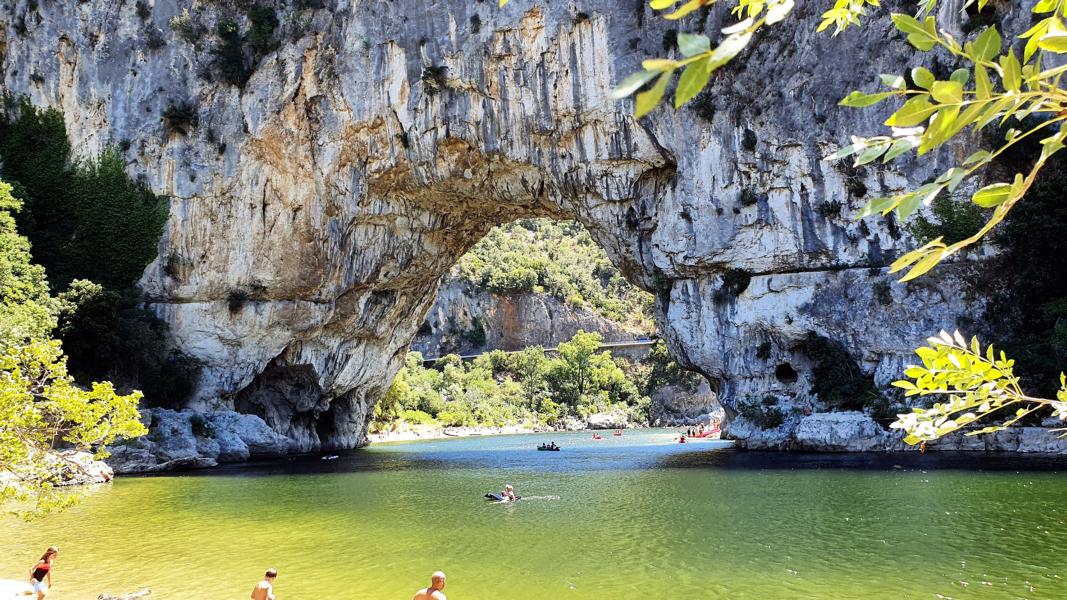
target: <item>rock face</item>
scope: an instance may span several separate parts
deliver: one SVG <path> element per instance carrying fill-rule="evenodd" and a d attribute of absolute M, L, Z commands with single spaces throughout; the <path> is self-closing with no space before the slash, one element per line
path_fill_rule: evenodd
<path fill-rule="evenodd" d="M 732 422 L 732 432 L 740 448 L 761 450 L 787 450 L 829 452 L 904 451 L 917 451 L 918 448 L 904 444 L 898 433 L 886 431 L 870 417 L 860 412 L 818 413 L 796 419 L 794 423 L 786 423 L 774 429 L 762 430 L 743 420 Z M 955 434 L 927 444 L 926 451 L 1004 452 L 1051 454 L 1067 454 L 1067 441 L 1059 437 L 1060 433 L 1044 427 L 1018 427 L 979 437 L 968 437 L 961 434 Z"/>
<path fill-rule="evenodd" d="M 655 391 L 651 396 L 650 415 L 650 423 L 655 426 L 681 426 L 703 424 L 710 424 L 712 419 L 723 420 L 724 411 L 706 379 L 694 375 L 694 380 L 686 385 L 667 385 Z"/>
<path fill-rule="evenodd" d="M 645 332 L 630 330 L 588 308 L 571 306 L 550 295 L 529 292 L 506 295 L 495 294 L 476 287 L 463 278 L 447 277 L 441 286 L 434 303 L 411 344 L 411 349 L 420 352 L 426 357 L 438 357 L 450 353 L 465 355 L 483 352 L 489 349 L 518 350 L 535 345 L 553 347 L 570 339 L 578 331 L 599 332 L 607 342 L 635 340 L 645 336 Z"/>
<path fill-rule="evenodd" d="M 149 409 L 142 411 L 142 417 L 149 429 L 148 435 L 110 449 L 112 454 L 107 460 L 117 473 L 152 472 L 213 467 L 220 463 L 245 461 L 250 458 L 278 457 L 291 450 L 291 441 L 272 429 L 259 417 L 228 411 L 216 411 L 200 412 L 188 410 Z"/>
<path fill-rule="evenodd" d="M 853 219 L 866 199 L 918 184 L 956 160 L 948 150 L 929 160 L 851 170 L 820 159 L 853 134 L 878 134 L 889 107 L 859 111 L 837 108 L 840 96 L 920 59 L 882 16 L 837 38 L 814 32 L 824 4 L 799 2 L 789 21 L 760 36 L 756 45 L 714 76 L 713 87 L 684 111 L 663 110 L 640 122 L 631 119 L 632 103 L 612 101 L 607 92 L 646 57 L 662 55 L 675 25 L 651 14 L 645 2 L 586 1 L 579 10 L 567 3 L 514 0 L 505 8 L 467 0 L 371 2 L 326 0 L 305 11 L 284 7 L 271 50 L 253 50 L 247 42 L 236 66 L 253 65 L 247 82 L 232 83 L 215 25 L 232 18 L 246 36 L 250 19 L 234 4 L 165 0 L 143 3 L 91 0 L 87 2 L 9 2 L 0 7 L 0 74 L 5 90 L 63 110 L 74 147 L 89 155 L 112 143 L 124 149 L 129 172 L 171 199 L 170 217 L 157 257 L 140 280 L 154 310 L 170 324 L 178 346 L 205 364 L 191 407 L 257 415 L 299 450 L 364 444 L 367 422 L 431 305 L 440 275 L 493 226 L 519 217 L 548 216 L 580 220 L 630 280 L 656 294 L 658 324 L 679 362 L 712 378 L 723 402 L 771 393 L 788 403 L 810 401 L 811 361 L 796 344 L 811 331 L 840 343 L 881 384 L 897 374 L 916 343 L 982 307 L 983 298 L 967 263 L 945 268 L 907 286 L 890 280 L 884 266 L 914 242 L 891 218 Z M 731 21 L 720 6 L 683 27 L 713 32 Z M 938 23 L 961 39 L 964 13 L 945 3 Z M 187 9 L 196 35 L 179 36 L 167 23 Z M 1015 32 L 1023 31 L 1028 12 L 1017 6 L 1002 7 Z M 173 108 L 187 106 L 196 114 L 176 126 Z"/>

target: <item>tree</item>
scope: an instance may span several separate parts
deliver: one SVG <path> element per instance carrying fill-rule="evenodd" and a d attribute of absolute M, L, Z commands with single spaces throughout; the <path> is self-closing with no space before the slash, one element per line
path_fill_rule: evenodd
<path fill-rule="evenodd" d="M 0 494 L 0 499 L 34 503 L 34 512 L 39 513 L 68 504 L 71 498 L 58 495 L 54 489 L 66 468 L 80 468 L 59 450 L 94 451 L 97 458 L 107 457 L 106 445 L 122 437 L 135 437 L 148 433 L 140 422 L 137 407 L 141 392 L 119 396 L 110 383 L 95 383 L 87 390 L 77 386 L 68 374 L 59 343 L 54 341 L 35 341 L 24 345 L 9 347 L 0 357 Z"/>
<path fill-rule="evenodd" d="M 0 179 L 0 305 L 0 344 L 4 347 L 46 337 L 56 324 L 57 303 L 49 296 L 48 285 L 43 268 L 31 262 L 29 241 L 18 233 L 13 213 L 19 211 L 23 203 L 12 195 L 13 186 Z"/>
<path fill-rule="evenodd" d="M 69 504 L 74 496 L 58 494 L 54 488 L 62 479 L 65 471 L 79 468 L 66 451 L 95 450 L 97 458 L 107 456 L 105 446 L 121 437 L 134 437 L 146 433 L 137 413 L 140 391 L 120 396 L 110 383 L 93 383 L 88 389 L 77 386 L 69 374 L 59 341 L 47 339 L 56 323 L 57 302 L 49 295 L 44 269 L 31 263 L 29 242 L 17 233 L 12 212 L 19 209 L 20 203 L 12 194 L 13 187 L 0 179 L 0 502 L 11 501 L 34 504 L 29 514 L 36 514 Z"/>
<path fill-rule="evenodd" d="M 580 329 L 568 342 L 560 343 L 557 348 L 559 360 L 554 362 L 550 371 L 549 379 L 554 398 L 557 402 L 561 401 L 572 406 L 577 406 L 590 387 L 590 372 L 593 367 L 593 357 L 602 344 L 602 336 L 596 332 L 588 333 Z"/>

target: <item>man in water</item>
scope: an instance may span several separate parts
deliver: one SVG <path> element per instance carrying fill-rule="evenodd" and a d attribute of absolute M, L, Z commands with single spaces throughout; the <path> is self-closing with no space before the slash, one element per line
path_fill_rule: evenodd
<path fill-rule="evenodd" d="M 251 595 L 251 600 L 275 600 L 272 586 L 277 576 L 277 570 L 272 568 L 266 571 L 263 581 L 259 582 L 253 589 Z"/>
<path fill-rule="evenodd" d="M 506 484 L 504 490 L 501 495 L 501 501 L 506 502 L 513 501 L 517 499 L 517 498 L 512 485 Z"/>
<path fill-rule="evenodd" d="M 445 586 L 445 573 L 438 571 L 431 574 L 431 586 L 417 591 L 412 600 L 446 600 L 445 594 L 441 591 Z"/>

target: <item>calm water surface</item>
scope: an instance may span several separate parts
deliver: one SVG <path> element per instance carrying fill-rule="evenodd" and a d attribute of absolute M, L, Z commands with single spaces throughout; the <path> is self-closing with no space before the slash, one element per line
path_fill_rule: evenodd
<path fill-rule="evenodd" d="M 1067 598 L 1067 463 L 975 457 L 905 456 L 807 456 L 732 452 L 715 442 L 672 443 L 672 432 L 644 431 L 592 443 L 586 433 L 475 438 L 380 445 L 327 462 L 304 459 L 229 468 L 198 475 L 125 478 L 93 490 L 77 508 L 38 522 L 0 521 L 0 577 L 19 578 L 49 543 L 61 545 L 52 600 L 95 598 L 99 592 L 153 587 L 153 599 L 244 600 L 266 566 L 282 571 L 275 587 L 280 600 L 409 598 L 435 568 L 447 571 L 449 599 L 828 598 L 948 598 L 969 599 Z M 509 482 L 528 499 L 512 505 L 487 504 L 480 495 Z M 559 453 L 535 452 L 535 443 L 552 438 L 565 449 Z"/>

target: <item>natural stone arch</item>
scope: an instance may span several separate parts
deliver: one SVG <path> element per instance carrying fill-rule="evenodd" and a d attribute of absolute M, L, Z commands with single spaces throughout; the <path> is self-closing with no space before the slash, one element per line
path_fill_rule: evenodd
<path fill-rule="evenodd" d="M 720 73 L 692 111 L 660 111 L 639 123 L 606 92 L 646 56 L 662 54 L 668 23 L 651 16 L 646 2 L 628 10 L 609 0 L 588 0 L 581 19 L 567 3 L 514 0 L 502 11 L 492 3 L 446 0 L 428 11 L 420 0 L 365 3 L 327 0 L 301 31 L 287 31 L 278 48 L 261 58 L 243 89 L 211 78 L 211 53 L 172 37 L 164 48 L 148 48 L 148 27 L 162 29 L 187 7 L 207 25 L 235 16 L 231 4 L 157 0 L 146 20 L 105 0 L 92 0 L 73 12 L 61 3 L 8 3 L 0 8 L 0 71 L 5 89 L 43 105 L 63 107 L 74 146 L 89 154 L 109 143 L 128 142 L 129 171 L 172 199 L 171 216 L 156 260 L 140 282 L 183 350 L 205 361 L 205 371 L 192 406 L 256 408 L 256 400 L 301 385 L 290 410 L 262 411 L 301 448 L 359 443 L 370 404 L 385 388 L 433 295 L 438 275 L 493 225 L 520 216 L 574 217 L 582 222 L 631 281 L 657 294 L 657 318 L 671 351 L 681 363 L 717 380 L 724 401 L 775 389 L 774 361 L 789 362 L 800 370 L 797 389 L 806 388 L 808 374 L 789 348 L 809 332 L 834 338 L 882 382 L 896 372 L 916 342 L 970 308 L 968 280 L 947 269 L 895 294 L 906 301 L 881 306 L 869 285 L 886 277 L 882 265 L 910 241 L 891 224 L 869 219 L 864 229 L 851 219 L 862 202 L 851 189 L 880 195 L 921 180 L 945 165 L 900 163 L 895 170 L 846 171 L 820 160 L 849 131 L 877 131 L 885 115 L 875 110 L 845 113 L 834 106 L 842 94 L 881 72 L 900 72 L 912 51 L 902 39 L 887 45 L 889 23 L 876 19 L 850 38 L 848 51 L 815 31 L 819 11 L 799 3 L 792 22 L 764 35 L 756 47 Z M 158 119 L 169 103 L 194 100 L 200 109 L 197 127 L 186 135 L 165 132 Z M 769 331 L 779 342 L 771 361 L 753 357 Z M 698 26 L 712 31 L 728 19 L 718 6 Z M 10 25 L 34 10 L 21 34 Z M 940 23 L 952 31 L 960 26 L 954 13 Z M 842 212 L 819 210 L 836 202 Z"/>

